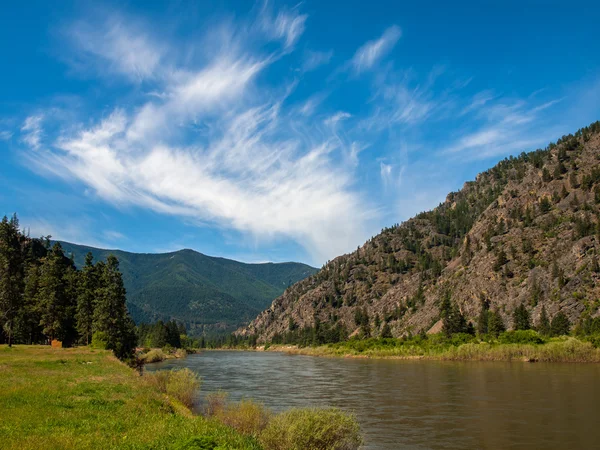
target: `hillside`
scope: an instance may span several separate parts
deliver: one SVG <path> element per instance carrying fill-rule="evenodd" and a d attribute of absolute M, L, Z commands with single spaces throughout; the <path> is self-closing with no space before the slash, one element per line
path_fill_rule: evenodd
<path fill-rule="evenodd" d="M 316 274 L 292 286 L 247 327 L 238 330 L 237 335 L 256 337 L 260 343 L 308 330 L 334 342 L 341 335 L 368 334 L 378 337 L 386 323 L 395 337 L 441 328 L 440 309 L 441 299 L 449 296 L 468 320 L 475 324 L 484 302 L 489 302 L 490 310 L 498 310 L 507 329 L 512 327 L 511 315 L 516 307 L 523 304 L 536 324 L 544 307 L 550 317 L 562 310 L 574 325 L 583 317 L 599 315 L 600 299 L 598 252 L 600 248 L 600 121 L 543 149 L 506 159 L 465 185 L 459 192 L 450 193 L 444 203 L 401 224 L 385 229 L 352 253 L 341 256 L 328 263 Z"/>
<path fill-rule="evenodd" d="M 230 329 L 250 320 L 266 307 L 290 285 L 316 272 L 315 268 L 299 263 L 279 263 L 247 264 L 223 258 L 211 257 L 192 250 L 184 250 L 161 254 L 141 254 L 115 250 L 105 250 L 64 242 L 60 242 L 66 255 L 74 255 L 76 267 L 81 267 L 88 252 L 92 253 L 95 260 L 105 260 L 108 255 L 113 254 L 119 259 L 127 294 L 129 312 L 137 323 L 174 319 L 185 323 L 192 329 L 208 326 L 208 330 Z"/>

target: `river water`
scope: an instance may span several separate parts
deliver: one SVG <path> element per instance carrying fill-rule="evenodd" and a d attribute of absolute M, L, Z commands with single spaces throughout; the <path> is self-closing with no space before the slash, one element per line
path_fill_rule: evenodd
<path fill-rule="evenodd" d="M 227 391 L 233 401 L 249 396 L 278 411 L 297 406 L 333 406 L 356 413 L 365 439 L 364 449 L 600 449 L 600 365 L 527 363 L 410 361 L 326 358 L 269 352 L 209 351 L 180 360 L 170 360 L 148 366 L 148 370 L 188 367 L 202 377 L 203 382 L 198 402 L 202 402 L 202 395 L 219 390 Z"/>

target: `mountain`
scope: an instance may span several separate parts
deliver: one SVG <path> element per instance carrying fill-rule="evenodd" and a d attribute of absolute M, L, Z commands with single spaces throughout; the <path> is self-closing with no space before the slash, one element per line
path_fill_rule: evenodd
<path fill-rule="evenodd" d="M 585 316 L 597 316 L 600 312 L 600 267 L 597 259 L 600 248 L 600 121 L 545 148 L 506 159 L 465 185 L 459 192 L 450 193 L 442 204 L 403 223 L 385 229 L 352 253 L 341 256 L 328 263 L 317 273 L 290 287 L 248 326 L 238 330 L 237 335 L 254 336 L 261 342 L 280 339 L 304 328 L 343 329 L 351 335 L 360 333 L 359 322 L 378 337 L 387 321 L 394 337 L 441 328 L 440 307 L 442 298 L 450 297 L 467 319 L 475 323 L 484 302 L 489 302 L 490 308 L 499 312 L 507 328 L 512 328 L 512 314 L 517 306 L 524 305 L 536 324 L 544 307 L 550 317 L 562 310 L 574 324 Z"/>
<path fill-rule="evenodd" d="M 304 264 L 291 262 L 281 263 L 247 264 L 223 258 L 213 257 L 188 249 L 165 254 L 141 254 L 115 250 L 105 250 L 61 241 L 66 256 L 73 254 L 76 266 L 81 267 L 88 252 L 92 253 L 95 260 L 105 260 L 108 255 L 114 254 L 119 260 L 127 293 L 128 308 L 136 323 L 173 319 L 185 323 L 192 329 L 205 327 L 209 330 L 233 329 L 253 318 L 266 307 L 290 285 L 316 272 L 314 268 Z"/>

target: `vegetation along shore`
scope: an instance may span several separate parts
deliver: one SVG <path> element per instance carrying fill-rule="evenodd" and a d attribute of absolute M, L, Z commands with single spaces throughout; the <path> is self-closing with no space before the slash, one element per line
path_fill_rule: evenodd
<path fill-rule="evenodd" d="M 201 415 L 194 415 L 190 408 L 195 400 L 202 381 L 190 370 L 160 371 L 143 375 L 118 360 L 111 352 L 83 347 L 67 349 L 21 345 L 12 347 L 0 346 L 0 407 L 6 420 L 0 421 L 0 440 L 4 449 L 109 449 L 114 448 L 137 449 L 282 449 L 331 448 L 357 449 L 361 442 L 360 430 L 354 417 L 335 409 L 295 409 L 276 415 L 260 404 L 249 400 L 238 403 L 228 402 L 225 394 L 216 394 L 208 397 Z"/>

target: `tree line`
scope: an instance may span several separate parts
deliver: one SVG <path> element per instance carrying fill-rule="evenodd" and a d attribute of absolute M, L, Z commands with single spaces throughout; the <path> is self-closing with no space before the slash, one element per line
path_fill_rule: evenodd
<path fill-rule="evenodd" d="M 9 219 L 5 215 L 0 224 L 0 324 L 2 328 L 0 343 L 15 344 L 49 344 L 53 341 L 60 341 L 64 347 L 79 344 L 90 344 L 112 350 L 119 359 L 128 359 L 133 357 L 137 341 L 135 326 L 127 311 L 126 294 L 118 259 L 112 255 L 105 261 L 94 262 L 91 253 L 87 254 L 84 267 L 78 270 L 73 260 L 65 255 L 60 243 L 50 244 L 50 237 L 32 238 L 19 229 L 19 221 L 16 214 Z"/>

